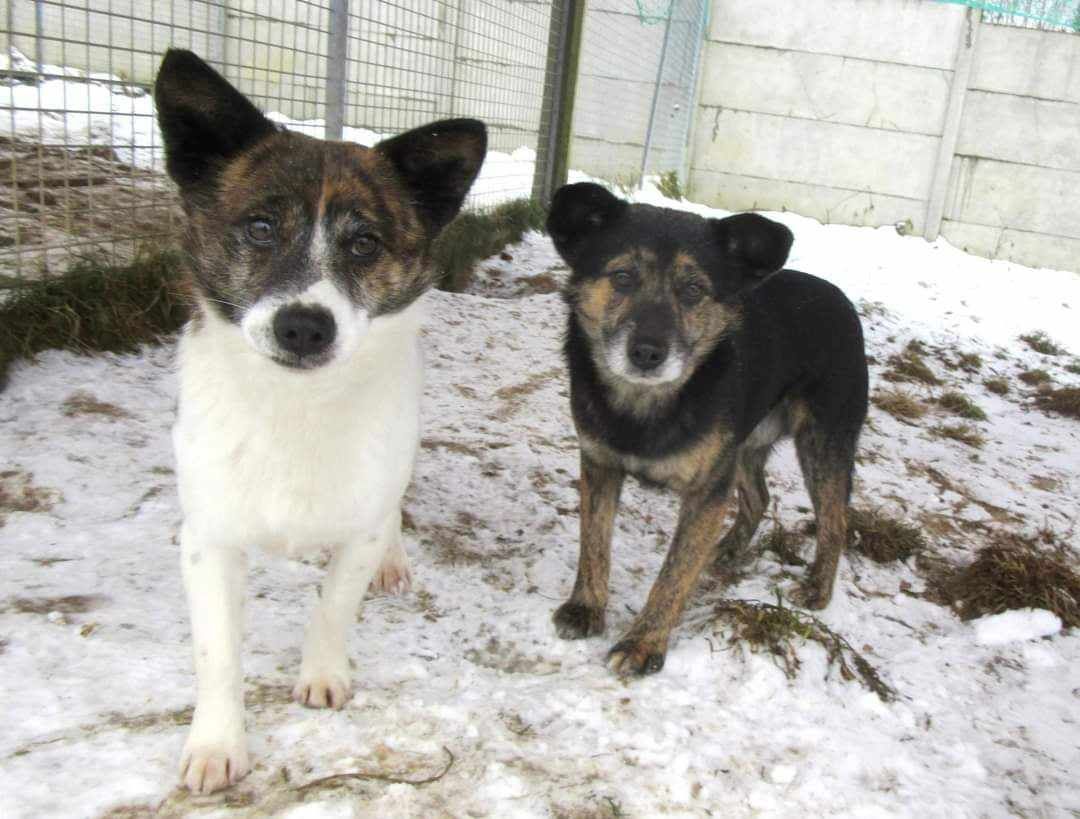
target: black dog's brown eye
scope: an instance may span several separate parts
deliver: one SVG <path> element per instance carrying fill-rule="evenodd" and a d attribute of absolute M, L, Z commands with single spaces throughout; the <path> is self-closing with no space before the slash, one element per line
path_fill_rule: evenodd
<path fill-rule="evenodd" d="M 689 282 L 682 287 L 679 294 L 680 298 L 688 307 L 698 303 L 705 295 L 705 288 L 700 284 L 696 282 Z"/>
<path fill-rule="evenodd" d="M 621 292 L 626 292 L 633 289 L 636 283 L 636 277 L 632 271 L 620 269 L 615 271 L 611 274 L 611 280 L 615 289 Z"/>
<path fill-rule="evenodd" d="M 362 234 L 353 240 L 350 246 L 350 251 L 353 256 L 360 258 L 369 258 L 375 254 L 379 248 L 379 239 L 373 234 Z"/>
<path fill-rule="evenodd" d="M 271 243 L 274 238 L 274 229 L 272 224 L 266 219 L 254 219 L 246 225 L 246 233 L 248 238 L 253 244 L 260 245 L 265 245 Z"/>

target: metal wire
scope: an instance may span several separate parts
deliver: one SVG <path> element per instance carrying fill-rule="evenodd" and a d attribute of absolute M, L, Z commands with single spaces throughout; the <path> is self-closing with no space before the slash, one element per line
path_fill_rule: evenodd
<path fill-rule="evenodd" d="M 474 116 L 488 122 L 493 153 L 471 205 L 482 206 L 531 193 L 545 86 L 553 82 L 546 62 L 552 0 L 351 0 L 346 4 L 344 54 L 332 52 L 331 11 L 333 0 L 6 0 L 0 50 L 0 286 L 65 270 L 84 258 L 125 261 L 148 243 L 169 241 L 177 224 L 177 201 L 164 173 L 164 158 L 149 91 L 160 58 L 168 47 L 190 48 L 204 57 L 259 106 L 292 129 L 323 137 L 325 123 L 333 129 L 334 94 L 328 95 L 328 76 L 344 69 L 344 104 L 335 106 L 344 124 L 343 137 L 366 144 L 441 117 Z"/>
<path fill-rule="evenodd" d="M 644 176 L 672 172 L 685 181 L 688 138 L 696 95 L 696 76 L 709 0 L 673 0 L 667 3 L 642 5 L 634 0 L 594 0 L 587 5 L 581 50 L 570 167 L 606 179 L 627 190 L 638 187 Z"/>

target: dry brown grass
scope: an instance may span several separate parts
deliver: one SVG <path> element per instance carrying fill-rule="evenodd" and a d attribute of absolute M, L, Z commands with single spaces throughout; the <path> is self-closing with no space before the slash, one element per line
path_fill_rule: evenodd
<path fill-rule="evenodd" d="M 1019 340 L 1025 343 L 1030 349 L 1041 354 L 1052 356 L 1059 356 L 1067 353 L 1067 350 L 1056 343 L 1043 331 L 1037 331 L 1019 336 Z"/>
<path fill-rule="evenodd" d="M 1001 396 L 1007 395 L 1010 391 L 1008 380 L 998 377 L 986 379 L 983 384 L 988 391 L 994 394 Z"/>
<path fill-rule="evenodd" d="M 83 415 L 98 415 L 107 417 L 111 419 L 121 419 L 130 417 L 130 413 L 122 408 L 110 403 L 101 401 L 91 394 L 84 391 L 78 391 L 69 396 L 63 403 L 61 408 L 65 416 L 72 417 Z"/>
<path fill-rule="evenodd" d="M 930 432 L 936 437 L 954 440 L 974 448 L 981 448 L 985 445 L 986 439 L 981 433 L 969 424 L 941 424 L 930 428 Z"/>
<path fill-rule="evenodd" d="M 952 390 L 944 393 L 938 397 L 937 402 L 941 407 L 963 418 L 978 421 L 987 421 L 987 415 L 981 408 L 965 395 L 958 391 Z"/>
<path fill-rule="evenodd" d="M 1050 383 L 1052 382 L 1052 376 L 1045 370 L 1040 368 L 1036 368 L 1021 372 L 1018 377 L 1022 382 L 1031 386 L 1037 386 Z"/>
<path fill-rule="evenodd" d="M 983 548 L 972 563 L 963 567 L 939 567 L 928 575 L 928 586 L 934 598 L 953 607 L 962 619 L 966 620 L 1016 609 L 1033 608 L 1053 611 L 1068 628 L 1080 626 L 1080 577 L 1072 567 L 1076 557 L 1062 548 L 1051 550 L 1039 548 L 1033 539 L 1013 534 L 999 534 L 992 544 Z"/>
<path fill-rule="evenodd" d="M 1068 388 L 1052 389 L 1041 392 L 1035 398 L 1036 403 L 1041 409 L 1068 417 L 1080 420 L 1080 388 L 1070 387 Z"/>
<path fill-rule="evenodd" d="M 884 379 L 894 382 L 909 382 L 920 383 L 932 386 L 940 385 L 941 381 L 925 362 L 926 346 L 914 339 L 899 353 L 890 356 L 887 361 L 889 367 L 883 374 Z"/>
<path fill-rule="evenodd" d="M 889 702 L 896 698 L 896 691 L 883 680 L 875 668 L 841 636 L 834 632 L 819 619 L 805 612 L 783 606 L 754 601 L 726 599 L 718 602 L 713 609 L 714 634 L 718 636 L 727 629 L 727 641 L 730 646 L 768 655 L 789 678 L 795 678 L 801 666 L 797 646 L 806 642 L 817 642 L 825 649 L 830 667 L 837 666 L 843 680 L 858 680 L 863 686 L 877 694 L 882 701 Z"/>
<path fill-rule="evenodd" d="M 873 508 L 853 508 L 848 511 L 848 534 L 849 548 L 879 563 L 887 563 L 905 560 L 925 550 L 927 546 L 926 539 L 918 528 L 886 514 L 882 510 Z"/>
<path fill-rule="evenodd" d="M 927 411 L 926 405 L 908 391 L 896 388 L 876 392 L 871 399 L 872 403 L 876 406 L 899 420 L 906 421 L 914 421 L 924 416 Z"/>

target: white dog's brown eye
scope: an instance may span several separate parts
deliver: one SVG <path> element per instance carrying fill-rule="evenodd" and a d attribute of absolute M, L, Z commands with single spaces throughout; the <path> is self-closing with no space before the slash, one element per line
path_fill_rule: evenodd
<path fill-rule="evenodd" d="M 619 269 L 611 273 L 611 280 L 616 290 L 623 292 L 627 292 L 633 289 L 636 283 L 636 277 L 632 271 L 623 269 Z"/>
<path fill-rule="evenodd" d="M 369 258 L 375 254 L 379 249 L 379 238 L 373 234 L 366 233 L 358 236 L 353 240 L 350 246 L 350 252 L 355 256 L 359 258 Z"/>
<path fill-rule="evenodd" d="M 266 219 L 253 219 L 246 225 L 246 233 L 249 240 L 256 245 L 265 245 L 271 243 L 274 238 L 274 229 L 272 224 Z"/>

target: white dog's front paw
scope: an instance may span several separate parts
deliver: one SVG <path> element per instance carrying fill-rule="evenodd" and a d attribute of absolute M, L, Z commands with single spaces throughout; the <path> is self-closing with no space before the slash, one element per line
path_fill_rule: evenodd
<path fill-rule="evenodd" d="M 411 590 L 412 577 L 407 556 L 403 547 L 400 542 L 390 546 L 387 550 L 379 567 L 370 584 L 369 590 L 374 593 L 383 593 L 397 595 L 404 594 Z"/>
<path fill-rule="evenodd" d="M 200 794 L 208 794 L 235 784 L 249 772 L 250 767 L 246 744 L 242 738 L 239 742 L 194 742 L 190 737 L 182 755 L 180 767 L 180 778 L 190 792 Z"/>
<path fill-rule="evenodd" d="M 312 708 L 324 708 L 341 709 L 351 697 L 351 684 L 347 676 L 333 673 L 307 673 L 301 672 L 300 678 L 293 690 L 293 699 L 300 704 Z"/>

